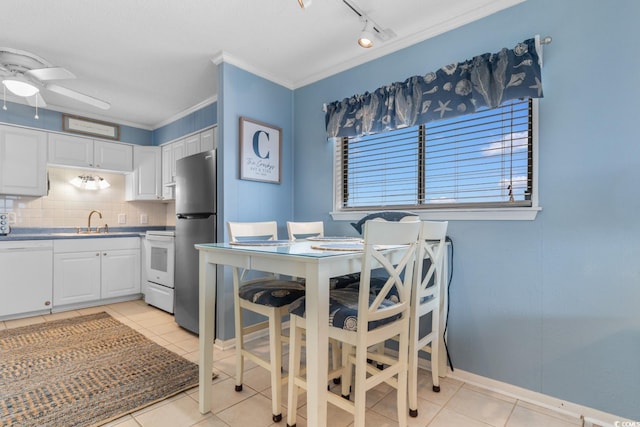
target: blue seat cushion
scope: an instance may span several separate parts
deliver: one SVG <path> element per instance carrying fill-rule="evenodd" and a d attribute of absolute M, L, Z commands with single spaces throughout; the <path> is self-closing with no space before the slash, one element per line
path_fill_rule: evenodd
<path fill-rule="evenodd" d="M 344 288 L 350 285 L 359 283 L 360 279 L 360 273 L 352 273 L 354 274 L 349 274 L 336 277 L 332 277 L 330 280 L 330 289 L 339 289 Z"/>
<path fill-rule="evenodd" d="M 357 331 L 358 303 L 358 292 L 357 288 L 344 288 L 330 291 L 330 299 L 329 326 L 351 331 Z M 300 317 L 304 317 L 306 312 L 306 301 L 304 296 L 294 302 L 289 309 L 289 312 Z M 372 330 L 398 319 L 401 315 L 397 315 L 388 318 L 369 322 L 368 326 L 368 330 Z M 396 304 L 389 300 L 384 300 L 380 307 L 387 307 Z M 369 301 L 372 302 L 375 297 L 372 294 Z"/>
<path fill-rule="evenodd" d="M 383 277 L 372 277 L 370 280 L 370 294 L 373 296 L 377 296 L 380 292 L 386 283 L 387 279 Z M 397 288 L 394 285 L 388 292 L 384 299 L 389 300 L 394 303 L 399 302 L 399 296 Z M 346 285 L 345 289 L 355 290 L 359 290 L 359 281 Z"/>
<path fill-rule="evenodd" d="M 239 298 L 255 303 L 271 307 L 281 307 L 290 304 L 305 295 L 305 288 L 303 284 L 298 282 L 270 279 L 241 286 L 239 290 Z"/>

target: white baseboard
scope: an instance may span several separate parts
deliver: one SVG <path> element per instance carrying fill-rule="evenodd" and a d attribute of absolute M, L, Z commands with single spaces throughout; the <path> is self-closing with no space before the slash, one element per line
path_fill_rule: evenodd
<path fill-rule="evenodd" d="M 583 426 L 588 427 L 592 426 L 613 427 L 620 427 L 632 421 L 621 417 L 543 394 L 502 382 L 461 370 L 457 368 L 453 372 L 449 369 L 447 376 L 454 379 L 505 395 L 573 417 L 583 421 Z M 640 426 L 640 422 L 636 425 Z"/>
<path fill-rule="evenodd" d="M 216 338 L 214 341 L 214 347 L 220 350 L 227 350 L 235 348 L 235 337 L 227 340 L 223 340 Z M 268 328 L 263 330 L 257 331 L 249 334 L 245 334 L 245 342 L 250 342 L 257 339 L 268 336 Z M 282 322 L 282 329 L 288 329 L 289 325 L 289 320 Z"/>

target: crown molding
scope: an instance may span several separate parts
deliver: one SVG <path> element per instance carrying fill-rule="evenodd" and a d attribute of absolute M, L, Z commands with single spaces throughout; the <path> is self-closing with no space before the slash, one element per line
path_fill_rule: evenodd
<path fill-rule="evenodd" d="M 157 129 L 164 126 L 176 121 L 180 119 L 213 103 L 217 102 L 217 95 L 208 98 L 195 105 L 176 114 L 155 124 L 152 129 L 153 130 Z"/>
<path fill-rule="evenodd" d="M 290 81 L 282 79 L 270 73 L 264 71 L 248 62 L 234 56 L 222 50 L 211 59 L 215 65 L 219 65 L 222 63 L 227 63 L 233 65 L 253 74 L 280 85 L 288 89 L 293 90 L 297 87 Z"/>

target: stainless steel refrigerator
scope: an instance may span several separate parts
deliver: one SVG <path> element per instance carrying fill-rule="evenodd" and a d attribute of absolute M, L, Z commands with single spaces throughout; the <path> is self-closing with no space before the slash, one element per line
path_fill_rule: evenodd
<path fill-rule="evenodd" d="M 177 160 L 176 165 L 176 194 L 175 265 L 175 292 L 174 311 L 175 321 L 184 328 L 195 333 L 199 331 L 199 255 L 194 245 L 200 243 L 210 243 L 216 241 L 216 167 L 215 150 L 200 153 Z"/>

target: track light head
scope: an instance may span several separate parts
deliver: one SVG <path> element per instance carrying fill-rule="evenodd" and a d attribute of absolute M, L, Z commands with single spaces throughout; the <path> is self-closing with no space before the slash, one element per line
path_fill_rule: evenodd
<path fill-rule="evenodd" d="M 373 45 L 373 27 L 369 20 L 365 19 L 365 25 L 358 39 L 358 43 L 361 47 L 366 48 L 371 48 Z"/>

